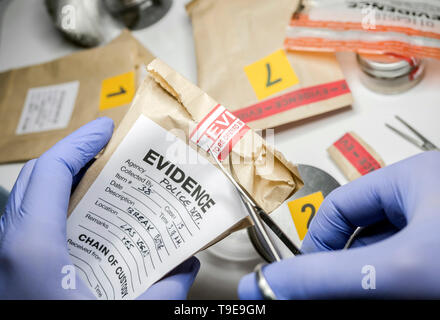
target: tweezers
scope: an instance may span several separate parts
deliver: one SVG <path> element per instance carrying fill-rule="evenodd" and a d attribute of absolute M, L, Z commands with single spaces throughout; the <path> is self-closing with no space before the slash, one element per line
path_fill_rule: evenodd
<path fill-rule="evenodd" d="M 408 135 L 408 134 L 404 133 L 392 126 L 386 123 L 386 127 L 387 127 L 406 140 L 415 145 L 424 151 L 430 151 L 434 150 L 436 151 L 440 151 L 440 150 L 435 144 L 430 141 L 414 128 L 401 118 L 397 115 L 394 117 L 404 125 L 420 139 L 420 140 L 417 139 Z"/>
<path fill-rule="evenodd" d="M 224 174 L 227 177 L 237 190 L 257 231 L 261 236 L 275 261 L 280 261 L 281 259 L 280 255 L 274 243 L 267 232 L 262 222 L 264 222 L 283 243 L 292 253 L 294 255 L 300 255 L 301 251 L 297 247 L 277 225 L 263 209 L 258 205 L 256 203 L 245 189 L 241 187 L 239 183 L 234 178 L 224 167 L 215 155 L 210 149 L 209 152 L 214 159 L 216 163 Z"/>
<path fill-rule="evenodd" d="M 395 118 L 417 136 L 420 140 L 415 139 L 417 138 L 412 137 L 405 133 L 386 123 L 384 124 L 391 130 L 404 139 L 415 145 L 424 151 L 440 151 L 436 145 L 430 141 L 419 132 L 400 117 L 396 115 Z M 362 231 L 368 227 L 358 227 L 352 235 L 346 244 L 344 249 L 349 249 L 354 242 L 359 236 Z"/>

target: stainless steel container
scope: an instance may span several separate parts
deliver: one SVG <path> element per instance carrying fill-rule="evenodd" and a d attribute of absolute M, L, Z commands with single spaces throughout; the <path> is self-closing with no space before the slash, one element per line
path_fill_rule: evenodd
<path fill-rule="evenodd" d="M 424 61 L 416 58 L 410 58 L 386 56 L 381 56 L 363 55 L 357 54 L 357 61 L 361 71 L 361 80 L 364 85 L 373 91 L 384 94 L 396 94 L 404 92 L 410 89 L 419 83 L 423 77 L 425 68 Z"/>
<path fill-rule="evenodd" d="M 104 0 L 105 4 L 109 11 L 127 27 L 132 30 L 138 30 L 149 26 L 161 19 L 168 11 L 171 8 L 172 0 Z"/>
<path fill-rule="evenodd" d="M 120 33 L 124 26 L 111 16 L 101 0 L 45 0 L 46 8 L 56 27 L 63 35 L 67 39 L 80 46 L 87 47 L 94 47 L 110 41 Z"/>

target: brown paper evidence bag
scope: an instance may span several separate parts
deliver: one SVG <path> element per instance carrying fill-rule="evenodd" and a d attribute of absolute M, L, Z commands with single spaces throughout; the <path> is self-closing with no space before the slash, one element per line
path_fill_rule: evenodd
<path fill-rule="evenodd" d="M 111 291 L 110 298 L 136 297 L 178 265 L 199 251 L 210 246 L 235 231 L 250 225 L 250 219 L 235 189 L 219 169 L 213 157 L 214 152 L 219 151 L 216 156 L 242 186 L 267 213 L 273 211 L 303 185 L 297 168 L 224 107 L 161 61 L 157 59 L 148 65 L 148 74 L 138 90 L 130 108 L 104 150 L 87 171 L 71 197 L 67 227 L 67 241 L 75 261 L 88 264 L 93 272 L 90 277 L 110 282 L 115 290 L 104 290 L 104 286 L 89 281 L 91 289 L 101 298 Z M 90 254 L 91 250 L 100 250 L 102 238 L 107 247 L 97 253 L 98 260 Z M 138 278 L 140 282 L 128 280 Z"/>
<path fill-rule="evenodd" d="M 93 164 L 82 179 L 71 199 L 69 215 L 81 200 L 96 179 L 119 145 L 141 115 L 145 116 L 169 132 L 185 133 L 185 136 L 177 135 L 185 143 L 214 164 L 214 160 L 207 153 L 190 142 L 190 133 L 205 116 L 209 114 L 218 104 L 214 99 L 184 78 L 161 61 L 157 59 L 148 65 L 149 74 L 140 87 L 129 110 L 121 122 L 101 156 Z M 229 162 L 225 159 L 222 163 L 233 172 L 237 180 L 250 194 L 261 207 L 268 212 L 272 212 L 303 185 L 297 167 L 286 160 L 282 154 L 271 147 L 257 134 L 250 129 L 232 149 L 229 155 L 235 161 Z M 251 225 L 247 217 L 232 229 L 225 232 L 221 238 L 233 231 Z"/>
<path fill-rule="evenodd" d="M 154 59 L 153 55 L 134 38 L 129 31 L 123 31 L 121 35 L 105 46 L 82 51 L 47 63 L 12 70 L 0 73 L 0 163 L 28 160 L 39 156 L 61 139 L 86 123 L 100 116 L 110 116 L 118 124 L 127 111 L 140 81 L 145 74 L 145 66 Z"/>
<path fill-rule="evenodd" d="M 286 29 L 293 13 L 299 5 L 299 0 L 194 0 L 186 6 L 192 21 L 198 69 L 198 83 L 201 89 L 226 106 L 238 117 L 255 129 L 272 128 L 276 126 L 303 119 L 346 107 L 352 104 L 352 96 L 334 54 L 313 52 L 284 52 L 282 48 Z"/>

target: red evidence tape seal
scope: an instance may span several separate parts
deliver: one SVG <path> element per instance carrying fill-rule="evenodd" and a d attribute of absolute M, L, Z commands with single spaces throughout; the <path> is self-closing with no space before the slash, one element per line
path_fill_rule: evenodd
<path fill-rule="evenodd" d="M 234 146 L 245 134 L 250 128 L 241 120 L 223 106 L 219 104 L 211 110 L 197 126 L 190 136 L 190 140 L 206 151 L 211 150 L 220 161 L 224 160 L 228 155 Z"/>
<path fill-rule="evenodd" d="M 247 123 L 261 119 L 286 111 L 302 106 L 336 97 L 345 94 L 350 93 L 350 90 L 345 80 L 341 80 L 333 82 L 327 83 L 320 85 L 304 88 L 284 94 L 235 111 L 232 113 Z"/>
<path fill-rule="evenodd" d="M 341 153 L 355 168 L 361 175 L 365 175 L 368 173 L 381 168 L 381 164 L 354 138 L 350 133 L 344 134 L 344 136 L 334 143 L 334 145 Z"/>

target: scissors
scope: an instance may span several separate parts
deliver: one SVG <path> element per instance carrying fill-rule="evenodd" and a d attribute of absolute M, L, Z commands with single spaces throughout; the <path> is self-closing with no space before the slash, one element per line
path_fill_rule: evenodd
<path fill-rule="evenodd" d="M 234 178 L 231 173 L 227 171 L 214 153 L 209 149 L 208 151 L 213 158 L 220 169 L 237 190 L 243 203 L 244 203 L 250 217 L 254 224 L 257 233 L 259 233 L 261 237 L 261 241 L 265 244 L 275 261 L 281 261 L 281 257 L 274 243 L 264 227 L 263 222 L 265 223 L 294 255 L 298 255 L 302 254 L 298 248 L 276 224 L 264 210 L 255 202 L 247 191 L 243 188 L 240 185 Z M 277 297 L 264 276 L 263 271 L 264 264 L 258 264 L 255 268 L 257 284 L 264 299 L 269 300 L 277 300 Z M 231 157 L 229 157 L 230 168 L 234 168 L 231 164 Z"/>
<path fill-rule="evenodd" d="M 267 225 L 291 252 L 295 255 L 299 255 L 302 253 L 298 248 L 277 225 L 264 210 L 255 202 L 247 191 L 243 188 L 240 185 L 234 178 L 231 173 L 227 171 L 215 155 L 210 149 L 209 152 L 214 159 L 216 163 L 224 174 L 227 177 L 237 190 L 255 226 L 256 230 L 260 233 L 270 252 L 276 261 L 280 261 L 281 259 L 280 255 L 274 243 L 267 232 L 263 224 L 263 222 Z"/>
<path fill-rule="evenodd" d="M 385 124 L 387 127 L 406 140 L 415 145 L 424 151 L 440 151 L 440 150 L 435 144 L 430 141 L 405 121 L 397 115 L 394 117 L 404 125 L 417 136 L 420 140 L 417 139 L 408 135 L 408 134 L 404 133 L 399 130 L 388 124 Z"/>

